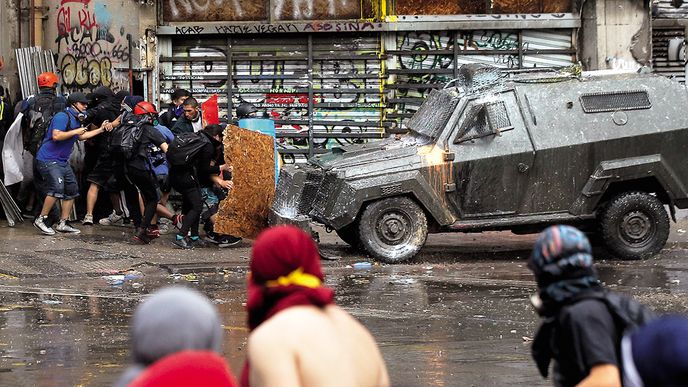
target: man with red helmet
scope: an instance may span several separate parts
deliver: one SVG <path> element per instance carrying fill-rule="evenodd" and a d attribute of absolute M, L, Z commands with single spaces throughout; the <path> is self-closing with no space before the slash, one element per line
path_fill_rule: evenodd
<path fill-rule="evenodd" d="M 133 217 L 136 229 L 133 239 L 135 243 L 146 244 L 151 242 L 151 237 L 148 231 L 152 219 L 156 212 L 157 204 L 160 199 L 160 192 L 154 172 L 154 168 L 148 157 L 148 150 L 153 146 L 160 148 L 163 152 L 167 151 L 168 144 L 162 134 L 153 126 L 157 124 L 158 112 L 154 105 L 146 101 L 141 101 L 134 105 L 131 113 L 125 113 L 122 117 L 121 130 L 135 130 L 140 127 L 141 133 L 132 155 L 126 156 L 119 154 L 113 154 L 117 180 L 127 179 L 137 188 L 138 192 L 125 188 L 126 201 L 133 203 L 138 201 L 138 194 L 142 197 L 144 204 L 143 214 L 139 222 L 138 217 Z"/>

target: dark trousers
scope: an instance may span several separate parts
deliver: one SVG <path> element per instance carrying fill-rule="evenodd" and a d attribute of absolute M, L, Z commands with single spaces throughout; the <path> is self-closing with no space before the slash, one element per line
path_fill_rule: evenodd
<path fill-rule="evenodd" d="M 157 204 L 160 199 L 160 194 L 155 176 L 152 171 L 143 170 L 132 167 L 128 167 L 127 172 L 127 176 L 131 182 L 137 189 L 143 199 L 144 205 L 143 214 L 138 225 L 135 222 L 135 226 L 140 227 L 144 231 L 149 227 L 152 219 L 156 212 Z M 135 203 L 139 203 L 137 199 Z"/>
<path fill-rule="evenodd" d="M 178 235 L 186 236 L 190 231 L 192 236 L 199 236 L 199 229 L 200 217 L 203 207 L 203 201 L 199 184 L 193 169 L 187 168 L 178 168 L 171 168 L 169 174 L 171 186 L 182 196 L 182 212 L 184 216 L 180 230 Z"/>
<path fill-rule="evenodd" d="M 121 160 L 121 158 L 114 158 L 113 165 L 113 170 L 115 178 L 124 193 L 124 197 L 129 214 L 133 224 L 137 228 L 141 227 L 142 223 L 142 217 L 138 197 L 138 190 L 133 181 L 129 175 L 129 169 L 125 160 Z"/>

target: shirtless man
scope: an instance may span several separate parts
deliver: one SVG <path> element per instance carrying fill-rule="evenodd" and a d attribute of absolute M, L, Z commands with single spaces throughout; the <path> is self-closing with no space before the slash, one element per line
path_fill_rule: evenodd
<path fill-rule="evenodd" d="M 359 386 L 382 387 L 389 386 L 389 379 L 384 361 L 372 336 L 361 324 L 340 308 L 333 304 L 334 292 L 322 285 L 323 277 L 316 245 L 306 233 L 292 226 L 281 226 L 270 229 L 259 236 L 253 247 L 249 278 L 247 307 L 251 332 L 248 341 L 248 358 L 243 371 L 242 386 L 303 386 L 307 387 L 338 386 L 355 387 Z"/>

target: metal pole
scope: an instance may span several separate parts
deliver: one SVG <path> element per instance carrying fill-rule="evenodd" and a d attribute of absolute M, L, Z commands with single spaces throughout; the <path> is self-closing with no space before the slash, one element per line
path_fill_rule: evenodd
<path fill-rule="evenodd" d="M 459 66 L 458 62 L 459 48 L 459 41 L 458 43 L 460 33 L 458 30 L 454 32 L 454 38 L 453 55 L 454 62 L 453 75 L 454 79 L 458 79 L 458 70 Z"/>
<path fill-rule="evenodd" d="M 132 47 L 132 38 L 131 34 L 127 34 L 128 46 L 129 57 L 128 64 L 128 72 L 129 90 L 132 95 L 134 95 L 133 78 L 133 68 Z"/>
<path fill-rule="evenodd" d="M 308 157 L 310 158 L 314 155 L 313 142 L 313 116 L 314 112 L 313 101 L 313 49 L 312 34 L 308 34 L 308 54 L 307 62 L 308 86 L 308 153 Z"/>
<path fill-rule="evenodd" d="M 226 46 L 227 68 L 227 111 L 228 123 L 232 123 L 232 118 L 233 104 L 232 100 L 233 94 L 232 87 L 233 89 L 232 59 L 232 46 L 231 37 L 228 36 L 226 40 Z"/>

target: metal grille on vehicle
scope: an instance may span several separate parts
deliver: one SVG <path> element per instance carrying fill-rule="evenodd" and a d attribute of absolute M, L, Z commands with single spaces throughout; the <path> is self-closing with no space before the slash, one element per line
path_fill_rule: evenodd
<path fill-rule="evenodd" d="M 582 108 L 585 113 L 606 112 L 626 110 L 649 109 L 652 105 L 647 92 L 642 90 L 637 91 L 609 92 L 604 92 L 585 94 L 580 97 Z"/>
<path fill-rule="evenodd" d="M 336 174 L 332 173 L 326 173 L 324 178 L 315 198 L 313 205 L 313 209 L 311 213 L 322 214 L 325 210 L 324 206 L 328 201 L 328 196 L 332 194 L 336 194 L 333 190 L 333 186 L 336 182 L 337 178 Z"/>
<path fill-rule="evenodd" d="M 500 101 L 492 103 L 486 104 L 487 117 L 491 128 L 494 131 L 500 131 L 511 128 L 512 126 L 508 116 L 504 101 Z"/>
<path fill-rule="evenodd" d="M 323 171 L 319 168 L 309 168 L 307 172 L 307 177 L 305 182 L 303 192 L 298 207 L 300 214 L 308 214 L 310 210 L 322 181 L 324 176 Z"/>

